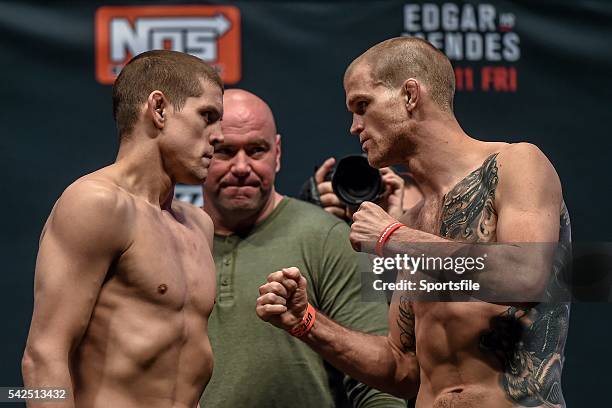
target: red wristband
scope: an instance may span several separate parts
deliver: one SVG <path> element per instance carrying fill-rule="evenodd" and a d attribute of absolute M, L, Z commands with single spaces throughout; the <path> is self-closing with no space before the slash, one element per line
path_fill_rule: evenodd
<path fill-rule="evenodd" d="M 397 221 L 390 224 L 385 228 L 383 230 L 376 244 L 375 248 L 375 252 L 378 256 L 383 257 L 384 255 L 383 250 L 385 245 L 389 239 L 392 234 L 398 229 L 405 226 L 405 225 Z"/>
<path fill-rule="evenodd" d="M 301 337 L 308 333 L 312 328 L 316 319 L 316 309 L 309 303 L 308 303 L 306 311 L 302 319 L 302 322 L 297 325 L 288 332 L 295 337 Z"/>

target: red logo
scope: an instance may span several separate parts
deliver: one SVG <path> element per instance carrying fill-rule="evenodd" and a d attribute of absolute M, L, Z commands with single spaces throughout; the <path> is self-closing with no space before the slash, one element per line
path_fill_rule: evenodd
<path fill-rule="evenodd" d="M 241 79 L 240 11 L 235 6 L 218 6 L 182 5 L 180 6 L 105 6 L 98 9 L 95 16 L 96 48 L 96 79 L 102 84 L 112 84 L 124 65 L 134 56 L 151 49 L 169 49 L 189 53 L 215 66 L 225 84 L 234 84 Z"/>

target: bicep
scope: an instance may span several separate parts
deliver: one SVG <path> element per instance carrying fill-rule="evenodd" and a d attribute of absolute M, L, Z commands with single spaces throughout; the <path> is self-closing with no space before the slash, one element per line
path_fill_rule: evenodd
<path fill-rule="evenodd" d="M 519 152 L 505 161 L 499 171 L 499 181 L 495 205 L 498 213 L 497 228 L 497 241 L 503 243 L 511 243 L 511 246 L 500 246 L 496 259 L 500 272 L 512 270 L 515 290 L 527 298 L 538 298 L 542 296 L 550 277 L 552 263 L 559 238 L 561 200 L 561 186 L 555 170 L 543 154 L 535 147 L 518 147 Z"/>
<path fill-rule="evenodd" d="M 34 302 L 34 309 L 30 337 L 31 341 L 40 340 L 66 350 L 60 351 L 68 351 L 73 347 L 74 343 L 85 331 L 89 318 L 107 269 L 110 264 L 110 260 L 103 257 L 84 259 L 82 255 L 70 248 L 66 248 L 65 244 L 53 236 L 52 230 L 47 232 L 41 242 L 36 264 Z"/>
<path fill-rule="evenodd" d="M 548 206 L 541 206 L 527 210 L 510 206 L 504 208 L 498 212 L 497 237 L 498 242 L 535 243 L 552 243 L 558 241 L 559 231 L 560 210 L 558 205 L 554 207 Z"/>
<path fill-rule="evenodd" d="M 499 183 L 496 195 L 496 206 L 498 218 L 497 225 L 497 242 L 554 242 L 558 241 L 561 200 L 561 188 L 558 176 L 550 163 L 540 151 L 534 148 L 524 148 L 525 152 L 513 158 L 509 158 L 500 168 L 499 177 Z"/>

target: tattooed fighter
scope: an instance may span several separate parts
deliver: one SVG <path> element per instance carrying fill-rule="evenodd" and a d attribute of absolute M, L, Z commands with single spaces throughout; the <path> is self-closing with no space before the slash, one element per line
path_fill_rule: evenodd
<path fill-rule="evenodd" d="M 545 287 L 542 271 L 552 264 L 551 251 L 536 251 L 527 264 L 519 255 L 521 248 L 533 243 L 569 241 L 569 219 L 563 203 L 559 179 L 551 164 L 538 148 L 529 144 L 488 143 L 475 140 L 464 133 L 453 114 L 454 72 L 447 57 L 424 40 L 404 37 L 387 40 L 369 49 L 347 68 L 344 79 L 347 106 L 354 116 L 350 132 L 357 135 L 371 165 L 379 168 L 395 164 L 407 165 L 423 194 L 422 202 L 401 217 L 405 226 L 395 230 L 383 251 L 386 256 L 411 252 L 422 243 L 440 242 L 451 253 L 474 243 L 496 243 L 498 262 L 490 265 L 481 280 L 490 288 L 503 288 L 508 297 L 532 299 Z M 417 302 L 409 300 L 407 293 L 396 292 L 389 312 L 390 332 L 388 337 L 371 336 L 344 328 L 308 307 L 306 283 L 297 268 L 288 268 L 271 274 L 260 290 L 256 311 L 261 318 L 298 336 L 334 365 L 351 376 L 374 387 L 408 398 L 417 395 L 416 407 L 565 407 L 561 386 L 561 371 L 569 314 L 569 305 L 560 303 Z M 350 238 L 355 250 L 374 253 L 374 244 L 387 226 L 396 221 L 375 204 L 365 202 L 354 215 Z M 314 315 L 314 325 L 302 317 Z"/>

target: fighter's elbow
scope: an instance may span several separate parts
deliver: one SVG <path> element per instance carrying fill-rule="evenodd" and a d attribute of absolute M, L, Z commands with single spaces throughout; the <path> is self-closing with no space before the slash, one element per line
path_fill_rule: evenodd
<path fill-rule="evenodd" d="M 38 341 L 28 341 L 21 362 L 21 366 L 24 384 L 31 385 L 36 382 L 45 382 L 56 374 L 66 371 L 68 367 L 68 362 L 67 353 L 59 353 L 57 346 Z M 65 358 L 62 356 L 65 354 Z"/>
<path fill-rule="evenodd" d="M 393 390 L 392 389 L 391 394 L 403 399 L 412 399 L 417 395 L 419 387 L 419 375 L 418 370 L 410 370 L 409 372 L 405 373 L 401 376 L 395 378 Z"/>
<path fill-rule="evenodd" d="M 416 396 L 419 388 L 420 378 L 420 369 L 415 353 L 402 351 L 393 346 L 392 348 L 394 357 L 393 369 L 389 370 L 390 377 L 388 381 L 389 389 L 386 391 L 395 396 L 405 399 L 410 399 Z"/>
<path fill-rule="evenodd" d="M 26 349 L 22 358 L 21 363 L 21 368 L 24 384 L 28 383 L 31 378 L 32 378 L 35 371 L 36 364 L 35 359 L 30 352 Z"/>
<path fill-rule="evenodd" d="M 24 385 L 29 386 L 34 386 L 39 380 L 41 376 L 40 374 L 43 370 L 46 371 L 44 367 L 50 365 L 45 360 L 43 353 L 28 345 L 21 360 L 21 367 Z"/>

